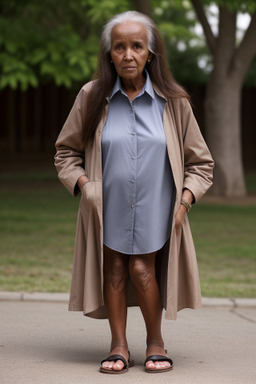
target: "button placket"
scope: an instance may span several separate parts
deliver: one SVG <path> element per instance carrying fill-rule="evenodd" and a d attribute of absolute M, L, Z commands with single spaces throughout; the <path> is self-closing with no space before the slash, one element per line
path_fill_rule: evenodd
<path fill-rule="evenodd" d="M 136 184 L 135 179 L 136 181 L 137 161 L 137 141 L 136 128 L 135 109 L 133 104 L 131 101 L 131 115 L 132 119 L 131 130 L 130 135 L 131 133 L 131 157 L 132 161 L 131 176 L 131 181 L 130 179 L 131 185 L 130 207 L 131 216 L 130 217 L 130 225 L 129 230 L 131 237 L 131 246 L 133 251 L 133 245 L 134 227 L 135 215 L 136 193 Z"/>

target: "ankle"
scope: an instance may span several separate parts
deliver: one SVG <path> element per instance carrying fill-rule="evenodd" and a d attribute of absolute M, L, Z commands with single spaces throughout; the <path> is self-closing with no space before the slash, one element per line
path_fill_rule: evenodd
<path fill-rule="evenodd" d="M 166 353 L 164 346 L 164 343 L 162 339 L 159 340 L 149 341 L 148 340 L 147 345 L 146 354 L 147 356 L 154 355 L 165 355 Z"/>
<path fill-rule="evenodd" d="M 161 336 L 160 336 L 156 338 L 149 338 L 148 336 L 146 343 L 147 344 L 147 348 L 152 348 L 150 347 L 154 348 L 155 347 L 164 348 L 164 342 Z"/>
<path fill-rule="evenodd" d="M 127 350 L 128 352 L 128 344 L 126 340 L 117 340 L 119 341 L 115 340 L 117 341 L 112 341 L 111 346 L 111 351 L 116 350 Z"/>

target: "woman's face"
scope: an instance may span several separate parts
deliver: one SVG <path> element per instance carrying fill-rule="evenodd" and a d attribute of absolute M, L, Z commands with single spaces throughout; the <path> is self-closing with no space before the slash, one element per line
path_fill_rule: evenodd
<path fill-rule="evenodd" d="M 148 59 L 150 59 L 152 55 L 148 49 L 148 42 L 147 31 L 143 24 L 136 22 L 128 21 L 113 28 L 111 36 L 111 57 L 118 75 L 124 80 L 131 81 L 141 80 L 143 71 Z"/>

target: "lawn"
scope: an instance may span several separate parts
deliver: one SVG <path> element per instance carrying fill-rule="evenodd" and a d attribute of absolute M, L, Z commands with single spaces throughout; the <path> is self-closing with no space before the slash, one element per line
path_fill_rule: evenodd
<path fill-rule="evenodd" d="M 256 297 L 256 222 L 256 205 L 252 206 L 242 205 L 219 205 L 199 204 L 191 213 L 190 222 L 197 252 L 199 267 L 202 292 L 204 296 L 229 297 Z"/>
<path fill-rule="evenodd" d="M 2 174 L 1 176 L 0 205 L 0 290 L 17 291 L 68 292 L 71 278 L 72 262 L 76 220 L 79 199 L 73 197 L 59 184 L 54 171 L 47 173 Z M 189 215 L 198 258 L 202 291 L 202 295 L 210 297 L 256 297 L 256 270 L 255 266 L 256 256 L 256 204 L 207 203 L 207 199 L 194 206 Z M 256 180 L 250 177 L 250 188 L 254 189 Z"/>
<path fill-rule="evenodd" d="M 42 175 L 31 180 L 31 175 L 24 175 L 22 179 L 14 182 L 8 178 L 7 182 L 0 192 L 0 231 L 1 235 L 0 250 L 0 290 L 21 291 L 68 292 L 69 288 L 72 266 L 73 249 L 75 233 L 76 214 L 79 200 L 72 197 L 60 184 L 56 179 L 56 175 Z"/>

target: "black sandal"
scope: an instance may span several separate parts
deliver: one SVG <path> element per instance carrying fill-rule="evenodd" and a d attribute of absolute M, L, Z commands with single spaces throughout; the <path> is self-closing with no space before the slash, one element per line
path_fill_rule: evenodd
<path fill-rule="evenodd" d="M 152 369 L 148 368 L 145 368 L 145 371 L 148 373 L 158 373 L 165 372 L 169 371 L 173 369 L 173 362 L 169 357 L 161 355 L 152 355 L 148 357 L 147 357 L 144 363 L 144 366 L 146 366 L 146 363 L 149 361 L 153 361 L 155 364 L 155 362 L 166 361 L 170 363 L 171 364 L 170 367 L 162 368 L 156 368 Z"/>
<path fill-rule="evenodd" d="M 108 356 L 107 358 L 101 361 L 101 364 L 102 364 L 107 361 L 112 361 L 116 362 L 119 360 L 123 362 L 124 366 L 121 370 L 115 370 L 107 368 L 102 367 L 102 366 L 100 367 L 100 371 L 101 373 L 114 374 L 119 374 L 127 372 L 129 368 L 134 366 L 134 360 L 130 360 L 130 353 L 129 351 L 129 355 L 128 364 L 125 358 L 121 355 L 117 354 Z"/>

